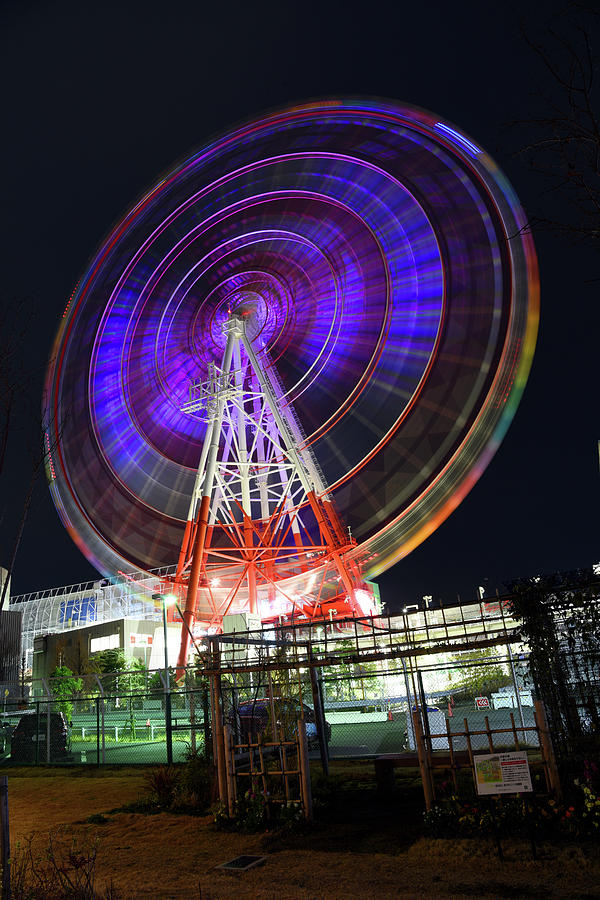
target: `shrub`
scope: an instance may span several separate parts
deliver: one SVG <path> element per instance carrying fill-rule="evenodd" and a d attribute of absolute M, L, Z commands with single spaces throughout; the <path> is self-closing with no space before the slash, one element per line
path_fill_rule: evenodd
<path fill-rule="evenodd" d="M 483 834 L 489 835 L 495 832 L 501 835 L 533 835 L 539 839 L 549 839 L 567 836 L 578 837 L 597 837 L 600 826 L 594 823 L 600 822 L 600 800 L 589 787 L 583 786 L 583 802 L 575 805 L 560 804 L 552 799 L 523 797 L 519 795 L 503 797 L 499 800 L 489 804 L 480 799 L 472 803 L 462 801 L 455 797 L 440 801 L 429 811 L 424 814 L 424 829 L 426 834 L 438 838 L 471 837 Z"/>
<path fill-rule="evenodd" d="M 212 799 L 214 772 L 214 768 L 199 751 L 188 750 L 185 763 L 181 769 L 177 790 L 177 802 L 184 805 L 189 805 L 204 810 L 209 809 Z"/>
<path fill-rule="evenodd" d="M 47 846 L 42 852 L 34 849 L 34 836 L 29 839 L 24 848 L 18 847 L 11 860 L 11 900 L 119 900 L 120 895 L 112 885 L 99 892 L 95 886 L 95 869 L 98 844 L 86 831 L 82 835 L 62 827 L 50 833 Z"/>
<path fill-rule="evenodd" d="M 144 776 L 145 783 L 157 805 L 164 809 L 170 808 L 174 802 L 179 785 L 180 777 L 179 771 L 173 766 L 166 766 L 162 765 L 153 769 Z"/>

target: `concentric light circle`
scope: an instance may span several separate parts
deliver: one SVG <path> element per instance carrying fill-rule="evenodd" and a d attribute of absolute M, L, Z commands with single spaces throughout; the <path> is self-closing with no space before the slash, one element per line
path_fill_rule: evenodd
<path fill-rule="evenodd" d="M 105 576 L 132 567 L 146 569 L 176 563 L 206 425 L 180 411 L 190 382 L 205 379 L 211 362 L 220 363 L 224 344 L 222 324 L 231 308 L 249 309 L 254 347 L 280 382 L 323 471 L 342 519 L 352 530 L 370 574 L 378 574 L 417 545 L 455 508 L 485 468 L 512 418 L 531 364 L 537 328 L 538 286 L 535 253 L 516 196 L 489 156 L 455 127 L 422 110 L 383 101 L 345 99 L 316 102 L 268 114 L 218 138 L 172 170 L 130 210 L 100 248 L 73 295 L 59 330 L 46 381 L 50 485 L 60 516 L 85 554 Z"/>

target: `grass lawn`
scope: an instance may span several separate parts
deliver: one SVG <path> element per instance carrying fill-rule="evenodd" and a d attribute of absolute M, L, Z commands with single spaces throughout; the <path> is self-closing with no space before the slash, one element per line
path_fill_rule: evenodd
<path fill-rule="evenodd" d="M 68 824 L 80 843 L 98 838 L 97 887 L 113 882 L 124 900 L 137 897 L 158 900 L 227 900 L 233 898 L 300 900 L 441 896 L 445 897 L 598 897 L 600 862 L 598 847 L 558 846 L 541 847 L 542 858 L 534 862 L 527 843 L 505 841 L 505 863 L 499 863 L 493 844 L 487 840 L 431 840 L 420 837 L 422 802 L 419 780 L 411 770 L 401 778 L 398 790 L 382 798 L 375 793 L 373 765 L 351 761 L 333 765 L 333 774 L 344 778 L 335 801 L 311 829 L 285 837 L 264 833 L 246 835 L 215 831 L 212 819 L 170 814 L 146 815 L 113 811 L 136 800 L 143 791 L 144 769 L 120 768 L 54 770 L 50 768 L 8 769 L 12 848 L 35 830 L 37 846 L 44 847 L 48 830 Z M 240 854 L 266 854 L 266 864 L 241 874 L 225 874 L 214 867 Z M 103 814 L 104 824 L 85 824 L 86 818 Z"/>

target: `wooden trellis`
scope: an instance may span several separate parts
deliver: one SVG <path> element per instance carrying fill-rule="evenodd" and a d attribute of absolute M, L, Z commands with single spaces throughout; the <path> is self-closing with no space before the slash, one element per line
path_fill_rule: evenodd
<path fill-rule="evenodd" d="M 455 791 L 458 792 L 458 770 L 469 765 L 475 782 L 475 768 L 472 737 L 486 735 L 489 753 L 498 752 L 498 746 L 494 746 L 494 736 L 498 745 L 499 735 L 504 750 L 508 734 L 516 751 L 522 749 L 520 744 L 527 744 L 525 733 L 530 732 L 537 736 L 546 783 L 547 790 L 560 800 L 561 789 L 556 762 L 543 704 L 539 701 L 535 701 L 535 724 L 528 726 L 517 726 L 511 712 L 511 728 L 490 728 L 489 717 L 485 717 L 485 730 L 469 730 L 468 719 L 464 718 L 464 731 L 451 731 L 449 720 L 446 718 L 446 732 L 424 734 L 420 710 L 414 710 L 412 714 L 418 761 L 422 780 L 426 809 L 430 811 L 435 801 L 435 785 L 433 777 L 433 769 L 449 770 Z M 393 768 L 399 757 L 378 760 L 380 777 L 388 770 Z M 435 739 L 448 740 L 448 753 L 431 750 Z M 466 750 L 454 748 L 454 744 L 459 741 L 466 744 Z"/>

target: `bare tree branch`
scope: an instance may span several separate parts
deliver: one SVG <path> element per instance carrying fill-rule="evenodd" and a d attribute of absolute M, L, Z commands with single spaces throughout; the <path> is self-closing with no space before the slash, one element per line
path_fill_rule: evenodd
<path fill-rule="evenodd" d="M 541 61 L 549 79 L 538 95 L 547 113 L 511 123 L 518 133 L 528 132 L 527 140 L 516 152 L 534 174 L 546 180 L 546 189 L 540 192 L 540 208 L 528 224 L 530 228 L 544 229 L 600 249 L 600 114 L 594 93 L 595 85 L 595 62 L 591 36 L 600 19 L 598 9 L 585 4 L 570 3 L 557 18 L 559 26 L 548 27 L 541 38 L 535 39 L 523 28 L 523 39 Z"/>

